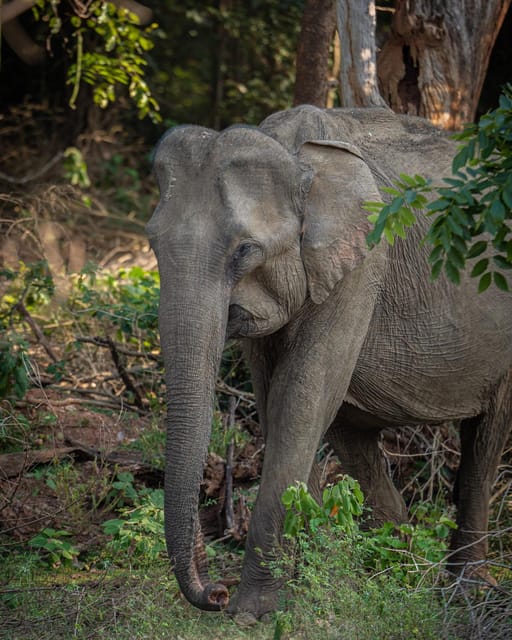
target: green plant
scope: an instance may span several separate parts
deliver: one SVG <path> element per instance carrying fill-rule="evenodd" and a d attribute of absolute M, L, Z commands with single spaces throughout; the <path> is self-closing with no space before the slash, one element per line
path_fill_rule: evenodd
<path fill-rule="evenodd" d="M 23 398 L 30 385 L 29 372 L 31 367 L 28 351 L 28 343 L 24 336 L 20 334 L 19 328 L 24 322 L 31 321 L 31 312 L 48 304 L 54 294 L 54 284 L 45 261 L 41 261 L 30 265 L 20 264 L 18 270 L 4 268 L 0 270 L 0 277 L 7 281 L 0 303 L 0 399 L 13 395 L 19 399 Z"/>
<path fill-rule="evenodd" d="M 431 587 L 439 575 L 439 564 L 446 552 L 446 537 L 454 524 L 436 509 L 422 505 L 416 510 L 416 525 L 393 525 L 389 523 L 378 529 L 364 531 L 360 529 L 358 519 L 363 513 L 363 497 L 358 483 L 345 476 L 340 482 L 324 491 L 320 505 L 310 494 L 302 482 L 287 489 L 282 496 L 286 511 L 284 536 L 294 544 L 283 549 L 284 559 L 278 559 L 273 567 L 274 574 L 286 582 L 287 609 L 277 615 L 274 638 L 296 633 L 305 637 L 378 639 L 438 638 L 441 630 L 443 611 Z"/>
<path fill-rule="evenodd" d="M 368 219 L 375 225 L 367 239 L 370 246 L 379 242 L 383 234 L 392 245 L 396 236 L 404 238 L 406 228 L 416 223 L 416 211 L 425 210 L 427 216 L 436 216 L 424 239 L 433 246 L 429 257 L 433 278 L 437 278 L 444 267 L 448 279 L 458 285 L 460 281 L 460 272 L 465 269 L 467 260 L 479 259 L 472 267 L 471 276 L 479 278 L 478 291 L 485 291 L 492 282 L 501 290 L 509 290 L 509 284 L 502 271 L 512 269 L 512 229 L 510 225 L 512 218 L 512 85 L 507 85 L 500 97 L 498 108 L 483 116 L 478 123 L 466 125 L 464 131 L 453 136 L 463 143 L 453 160 L 452 169 L 454 176 L 444 179 L 445 186 L 435 187 L 431 181 L 417 175 L 413 177 L 403 174 L 393 187 L 382 188 L 393 197 L 390 203 L 368 202 L 364 206 L 371 214 Z M 427 202 L 427 195 L 437 194 L 431 202 Z M 481 236 L 486 231 L 490 239 Z"/>
<path fill-rule="evenodd" d="M 158 321 L 159 275 L 157 271 L 147 271 L 137 266 L 114 273 L 100 273 L 90 264 L 76 279 L 76 288 L 70 303 L 71 309 L 83 316 L 85 312 L 91 317 L 110 322 L 117 330 L 117 339 L 131 342 L 147 350 L 155 349 L 158 344 Z"/>
<path fill-rule="evenodd" d="M 121 518 L 112 519 L 103 523 L 103 529 L 105 534 L 112 536 L 112 540 L 107 547 L 116 555 L 120 552 L 128 552 L 132 561 L 145 563 L 156 560 L 165 550 L 163 503 L 163 490 L 157 489 L 147 491 L 139 495 L 136 506 L 130 508 L 125 507 L 120 510 Z"/>
<path fill-rule="evenodd" d="M 349 476 L 344 476 L 339 482 L 324 489 L 322 496 L 322 503 L 320 504 L 312 497 L 305 483 L 299 482 L 294 486 L 289 487 L 282 496 L 282 502 L 286 510 L 284 525 L 284 533 L 291 537 L 298 535 L 300 531 L 306 531 L 313 534 L 323 527 L 333 527 L 341 533 L 352 534 L 359 530 L 355 518 L 362 516 L 364 498 L 358 482 Z"/>
<path fill-rule="evenodd" d="M 443 561 L 448 549 L 447 540 L 450 533 L 457 525 L 435 505 L 418 504 L 413 514 L 416 523 L 386 523 L 381 527 L 363 531 L 358 524 L 363 512 L 364 498 L 358 482 L 346 475 L 335 485 L 326 488 L 323 492 L 321 505 L 312 496 L 304 483 L 298 483 L 285 491 L 282 500 L 286 510 L 284 532 L 289 539 L 300 537 L 313 538 L 321 533 L 342 537 L 352 546 L 351 554 L 361 560 L 366 568 L 382 572 L 390 571 L 400 583 L 415 586 L 425 579 L 425 573 Z"/>
<path fill-rule="evenodd" d="M 27 448 L 27 444 L 31 439 L 32 433 L 30 421 L 23 414 L 12 410 L 8 403 L 5 403 L 5 406 L 0 407 L 0 450 L 6 453 L 12 451 L 22 451 Z"/>
<path fill-rule="evenodd" d="M 162 427 L 159 420 L 155 419 L 146 427 L 140 433 L 136 440 L 128 445 L 130 449 L 134 449 L 140 451 L 145 462 L 158 469 L 164 469 L 165 463 L 165 442 L 166 438 L 165 431 Z"/>
<path fill-rule="evenodd" d="M 79 550 L 70 541 L 66 539 L 72 535 L 69 531 L 63 530 L 57 530 L 47 527 L 29 541 L 29 545 L 43 553 L 44 563 L 51 567 L 56 567 L 60 565 L 71 565 L 79 554 Z"/>
<path fill-rule="evenodd" d="M 75 147 L 68 147 L 64 153 L 64 176 L 71 184 L 86 188 L 91 185 L 87 170 L 87 165 L 80 150 Z"/>
<path fill-rule="evenodd" d="M 28 344 L 24 339 L 14 335 L 8 335 L 0 340 L 0 399 L 4 398 L 12 394 L 19 399 L 23 398 L 30 385 L 28 374 L 28 356 L 27 352 Z"/>
<path fill-rule="evenodd" d="M 427 509 L 415 524 L 407 523 L 396 525 L 392 523 L 385 523 L 382 527 L 363 534 L 364 541 L 360 548 L 365 566 L 379 572 L 391 573 L 398 582 L 408 586 L 415 587 L 422 583 L 430 584 L 437 580 L 439 567 L 446 557 L 448 550 L 448 537 L 456 525 L 448 516 L 441 514 L 437 517 L 431 517 Z"/>
<path fill-rule="evenodd" d="M 125 506 L 128 503 L 135 503 L 139 495 L 134 483 L 134 477 L 132 473 L 128 472 L 118 472 L 116 476 L 116 480 L 112 483 L 110 492 L 108 493 L 107 500 L 109 507 L 112 509 Z"/>
<path fill-rule="evenodd" d="M 283 609 L 277 616 L 274 638 L 290 637 L 323 638 L 330 640 L 341 638 L 354 638 L 358 640 L 406 640 L 417 638 L 433 640 L 442 637 L 442 609 L 433 590 L 407 587 L 392 574 L 369 574 L 353 541 L 331 529 L 320 528 L 314 535 L 307 535 L 303 532 L 297 536 L 295 552 L 284 559 L 285 569 L 284 575 L 292 573 L 285 583 Z"/>

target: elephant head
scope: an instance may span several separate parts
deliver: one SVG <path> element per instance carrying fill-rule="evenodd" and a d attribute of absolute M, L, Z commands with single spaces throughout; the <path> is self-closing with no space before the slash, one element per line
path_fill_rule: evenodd
<path fill-rule="evenodd" d="M 186 598 L 201 609 L 222 609 L 228 602 L 227 588 L 209 581 L 198 516 L 198 497 L 210 434 L 215 381 L 226 337 L 258 338 L 275 332 L 299 315 L 304 303 L 321 304 L 344 275 L 361 263 L 367 252 L 365 237 L 370 227 L 360 204 L 365 200 L 378 198 L 378 191 L 370 170 L 352 144 L 321 141 L 304 142 L 297 153 L 290 153 L 280 143 L 257 128 L 238 126 L 219 133 L 196 126 L 178 127 L 165 134 L 155 154 L 155 171 L 162 197 L 146 229 L 158 260 L 161 279 L 159 323 L 165 367 L 168 400 L 165 505 L 166 540 L 178 581 Z"/>

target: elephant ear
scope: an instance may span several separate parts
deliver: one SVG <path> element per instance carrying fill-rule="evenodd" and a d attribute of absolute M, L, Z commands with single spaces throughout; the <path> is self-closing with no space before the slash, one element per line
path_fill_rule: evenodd
<path fill-rule="evenodd" d="M 381 199 L 375 180 L 360 151 L 352 144 L 334 141 L 309 141 L 303 145 L 299 153 L 300 161 L 312 168 L 314 175 L 304 206 L 302 254 L 311 299 L 317 304 L 322 303 L 340 280 L 362 262 L 368 253 L 366 236 L 372 228 L 362 207 L 364 201 Z"/>

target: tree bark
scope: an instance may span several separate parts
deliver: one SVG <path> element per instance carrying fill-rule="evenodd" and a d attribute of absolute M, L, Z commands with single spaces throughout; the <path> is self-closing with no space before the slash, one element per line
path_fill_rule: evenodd
<path fill-rule="evenodd" d="M 301 23 L 301 29 L 298 43 L 296 59 L 296 78 L 293 105 L 309 104 L 321 107 L 326 107 L 329 87 L 328 79 L 329 73 L 329 61 L 330 47 L 333 40 L 336 27 L 336 14 L 334 0 L 306 0 L 305 7 Z"/>
<path fill-rule="evenodd" d="M 340 98 L 341 106 L 347 107 L 387 106 L 380 94 L 377 80 L 375 30 L 376 24 L 376 9 L 374 0 L 336 0 L 338 28 L 341 45 Z"/>
<path fill-rule="evenodd" d="M 397 0 L 391 27 L 391 35 L 384 45 L 378 57 L 378 71 L 380 91 L 392 109 L 396 112 L 422 116 L 445 129 L 460 130 L 466 122 L 474 120 L 493 45 L 512 0 Z"/>

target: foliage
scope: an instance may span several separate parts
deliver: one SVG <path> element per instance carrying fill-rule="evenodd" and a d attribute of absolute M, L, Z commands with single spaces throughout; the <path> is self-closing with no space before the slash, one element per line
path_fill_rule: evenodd
<path fill-rule="evenodd" d="M 83 329 L 97 320 L 101 322 L 101 333 L 113 336 L 123 342 L 131 343 L 148 353 L 158 348 L 157 313 L 159 290 L 159 273 L 146 271 L 139 267 L 112 273 L 99 273 L 95 267 L 89 266 L 75 277 L 70 295 L 65 305 L 53 309 L 53 313 L 60 319 L 72 317 L 74 322 Z M 53 279 L 45 262 L 39 262 L 28 266 L 21 263 L 18 270 L 4 269 L 0 274 L 6 281 L 5 293 L 0 304 L 0 330 L 3 334 L 0 343 L 0 398 L 14 395 L 21 399 L 29 387 L 29 344 L 23 334 L 22 323 L 29 322 L 34 326 L 34 316 L 49 306 L 55 291 Z M 65 361 L 51 362 L 45 370 L 58 381 L 63 377 L 65 370 Z M 52 320 L 51 316 L 46 315 L 45 321 Z M 81 348 L 80 343 L 75 343 L 75 348 Z"/>
<path fill-rule="evenodd" d="M 93 265 L 89 265 L 77 278 L 75 291 L 70 301 L 71 308 L 78 313 L 105 321 L 117 328 L 116 339 L 134 343 L 148 350 L 156 348 L 158 344 L 158 319 L 159 277 L 158 272 L 150 272 L 136 266 L 127 270 L 122 269 L 116 273 L 105 272 L 101 274 Z"/>
<path fill-rule="evenodd" d="M 7 268 L 0 269 L 0 277 L 8 283 L 0 302 L 0 400 L 6 397 L 14 396 L 20 399 L 24 396 L 30 386 L 29 375 L 30 366 L 27 340 L 22 337 L 17 329 L 17 325 L 25 321 L 26 313 L 41 304 L 45 304 L 50 299 L 54 292 L 54 285 L 44 262 L 38 262 L 29 266 L 21 264 L 18 272 Z"/>
<path fill-rule="evenodd" d="M 281 498 L 286 510 L 286 515 L 284 525 L 284 533 L 292 538 L 296 536 L 302 531 L 306 531 L 311 534 L 315 534 L 321 527 L 334 528 L 346 534 L 353 534 L 358 528 L 355 518 L 362 516 L 364 498 L 358 482 L 349 476 L 345 476 L 336 484 L 325 488 L 322 495 L 322 505 L 318 503 L 309 492 L 305 483 L 300 482 L 286 490 Z"/>
<path fill-rule="evenodd" d="M 507 85 L 499 101 L 499 107 L 483 116 L 477 124 L 469 124 L 462 133 L 454 136 L 463 143 L 452 162 L 453 177 L 443 179 L 446 186 L 436 187 L 420 176 L 401 175 L 395 186 L 382 189 L 393 197 L 390 203 L 367 202 L 365 206 L 371 213 L 368 219 L 376 225 L 367 238 L 371 246 L 379 242 L 383 234 L 392 245 L 395 237 L 405 238 L 405 229 L 416 222 L 416 211 L 425 209 L 427 216 L 436 216 L 425 238 L 432 246 L 429 259 L 433 278 L 437 278 L 444 267 L 447 277 L 457 285 L 460 281 L 460 272 L 466 268 L 466 261 L 480 258 L 472 267 L 471 276 L 479 278 L 478 291 L 485 291 L 492 282 L 501 290 L 509 290 L 509 285 L 502 271 L 512 269 L 512 229 L 510 223 L 512 219 L 512 85 Z M 427 203 L 427 195 L 437 194 L 433 201 Z"/>
<path fill-rule="evenodd" d="M 364 544 L 362 550 L 365 566 L 379 572 L 385 572 L 393 577 L 402 584 L 414 587 L 424 582 L 431 583 L 431 577 L 428 572 L 438 573 L 433 570 L 443 562 L 448 552 L 448 537 L 456 525 L 447 515 L 428 505 L 423 504 L 418 507 L 415 514 L 416 520 L 415 524 L 407 523 L 396 524 L 386 523 L 381 527 L 364 534 Z"/>
<path fill-rule="evenodd" d="M 372 568 L 378 571 L 392 571 L 393 575 L 403 584 L 415 585 L 424 578 L 420 569 L 442 561 L 448 549 L 446 541 L 455 523 L 437 508 L 422 504 L 418 505 L 414 514 L 416 524 L 405 523 L 401 524 L 385 523 L 382 527 L 365 531 L 360 529 L 359 522 L 363 513 L 364 497 L 357 481 L 346 475 L 337 484 L 327 487 L 323 492 L 321 505 L 312 497 L 304 483 L 299 483 L 288 488 L 284 493 L 282 499 L 286 512 L 284 528 L 285 535 L 292 539 L 304 535 L 308 538 L 313 538 L 322 530 L 337 536 L 342 536 L 355 544 L 354 549 L 367 568 Z"/>
<path fill-rule="evenodd" d="M 0 450 L 4 453 L 23 450 L 27 447 L 27 443 L 31 444 L 32 425 L 25 415 L 20 412 L 13 412 L 9 406 L 9 403 L 5 402 L 6 407 L 0 407 Z"/>
<path fill-rule="evenodd" d="M 348 637 L 367 638 L 438 638 L 442 625 L 442 609 L 430 587 L 438 580 L 440 563 L 447 553 L 446 536 L 455 525 L 447 516 L 422 504 L 416 512 L 417 524 L 394 525 L 388 522 L 382 528 L 362 531 L 358 522 L 363 512 L 363 496 L 357 482 L 346 476 L 341 481 L 323 491 L 322 504 L 318 504 L 301 482 L 283 493 L 283 503 L 286 509 L 285 536 L 294 541 L 294 551 L 285 556 L 285 563 L 278 560 L 274 569 L 278 576 L 285 576 L 292 567 L 293 576 L 287 583 L 289 594 L 288 611 L 278 615 L 275 637 L 280 638 L 284 632 L 304 632 L 304 628 L 328 638 Z"/>
<path fill-rule="evenodd" d="M 31 562 L 34 556 L 23 557 L 11 554 L 0 569 L 3 578 L 8 572 L 12 577 L 4 594 L 0 585 L 0 615 L 2 622 L 0 637 L 11 640 L 48 640 L 61 639 L 96 640 L 103 638 L 110 640 L 217 640 L 222 637 L 231 640 L 268 640 L 272 632 L 272 622 L 263 622 L 249 628 L 243 628 L 228 616 L 202 612 L 184 603 L 167 561 L 159 561 L 140 567 L 112 567 L 107 570 L 82 573 L 61 570 L 58 580 L 49 580 L 47 572 Z"/>
<path fill-rule="evenodd" d="M 91 186 L 91 182 L 88 175 L 86 163 L 80 150 L 75 147 L 70 147 L 64 151 L 64 177 L 73 185 L 87 188 Z"/>
<path fill-rule="evenodd" d="M 130 558 L 136 562 L 151 562 L 158 558 L 165 550 L 163 503 L 163 489 L 143 491 L 137 496 L 134 507 L 125 507 L 120 510 L 121 518 L 112 519 L 103 523 L 103 531 L 114 538 L 108 545 L 112 553 L 129 552 Z"/>
<path fill-rule="evenodd" d="M 290 637 L 323 638 L 331 640 L 339 638 L 356 638 L 360 640 L 407 640 L 411 638 L 436 639 L 442 637 L 442 609 L 433 591 L 406 588 L 397 580 L 384 575 L 369 576 L 348 542 L 342 538 L 337 538 L 322 528 L 312 537 L 302 534 L 296 539 L 300 560 L 293 564 L 294 576 L 286 582 L 288 597 L 285 610 L 279 613 L 274 638 Z"/>
<path fill-rule="evenodd" d="M 156 70 L 153 82 L 164 119 L 169 125 L 178 122 L 193 122 L 217 128 L 240 121 L 256 124 L 272 112 L 291 106 L 294 81 L 294 60 L 304 0 L 275 0 L 271 2 L 234 0 L 228 3 L 199 3 L 194 0 L 185 0 L 181 2 L 168 2 L 165 13 L 159 16 L 159 22 L 166 37 L 155 53 Z"/>
<path fill-rule="evenodd" d="M 29 541 L 29 545 L 43 552 L 47 559 L 45 561 L 52 567 L 56 567 L 62 564 L 70 564 L 79 556 L 79 550 L 66 538 L 72 535 L 68 530 L 57 530 L 47 527 Z"/>
<path fill-rule="evenodd" d="M 29 379 L 27 373 L 27 345 L 26 341 L 16 336 L 8 335 L 0 340 L 0 399 L 13 394 L 19 399 L 23 398 L 29 387 Z"/>
<path fill-rule="evenodd" d="M 138 17 L 126 9 L 102 0 L 93 0 L 85 5 L 75 6 L 49 0 L 39 0 L 33 11 L 37 19 L 48 24 L 50 40 L 58 36 L 64 39 L 68 56 L 76 60 L 68 67 L 67 82 L 73 87 L 69 103 L 74 109 L 82 82 L 93 87 L 93 100 L 99 107 L 105 108 L 116 100 L 116 87 L 120 86 L 127 87 L 129 96 L 137 107 L 140 119 L 149 116 L 154 122 L 159 121 L 158 106 L 144 78 L 147 63 L 146 54 L 154 45 L 150 35 L 157 29 L 156 23 L 141 29 Z M 69 24 L 71 28 L 70 38 L 65 27 Z"/>

